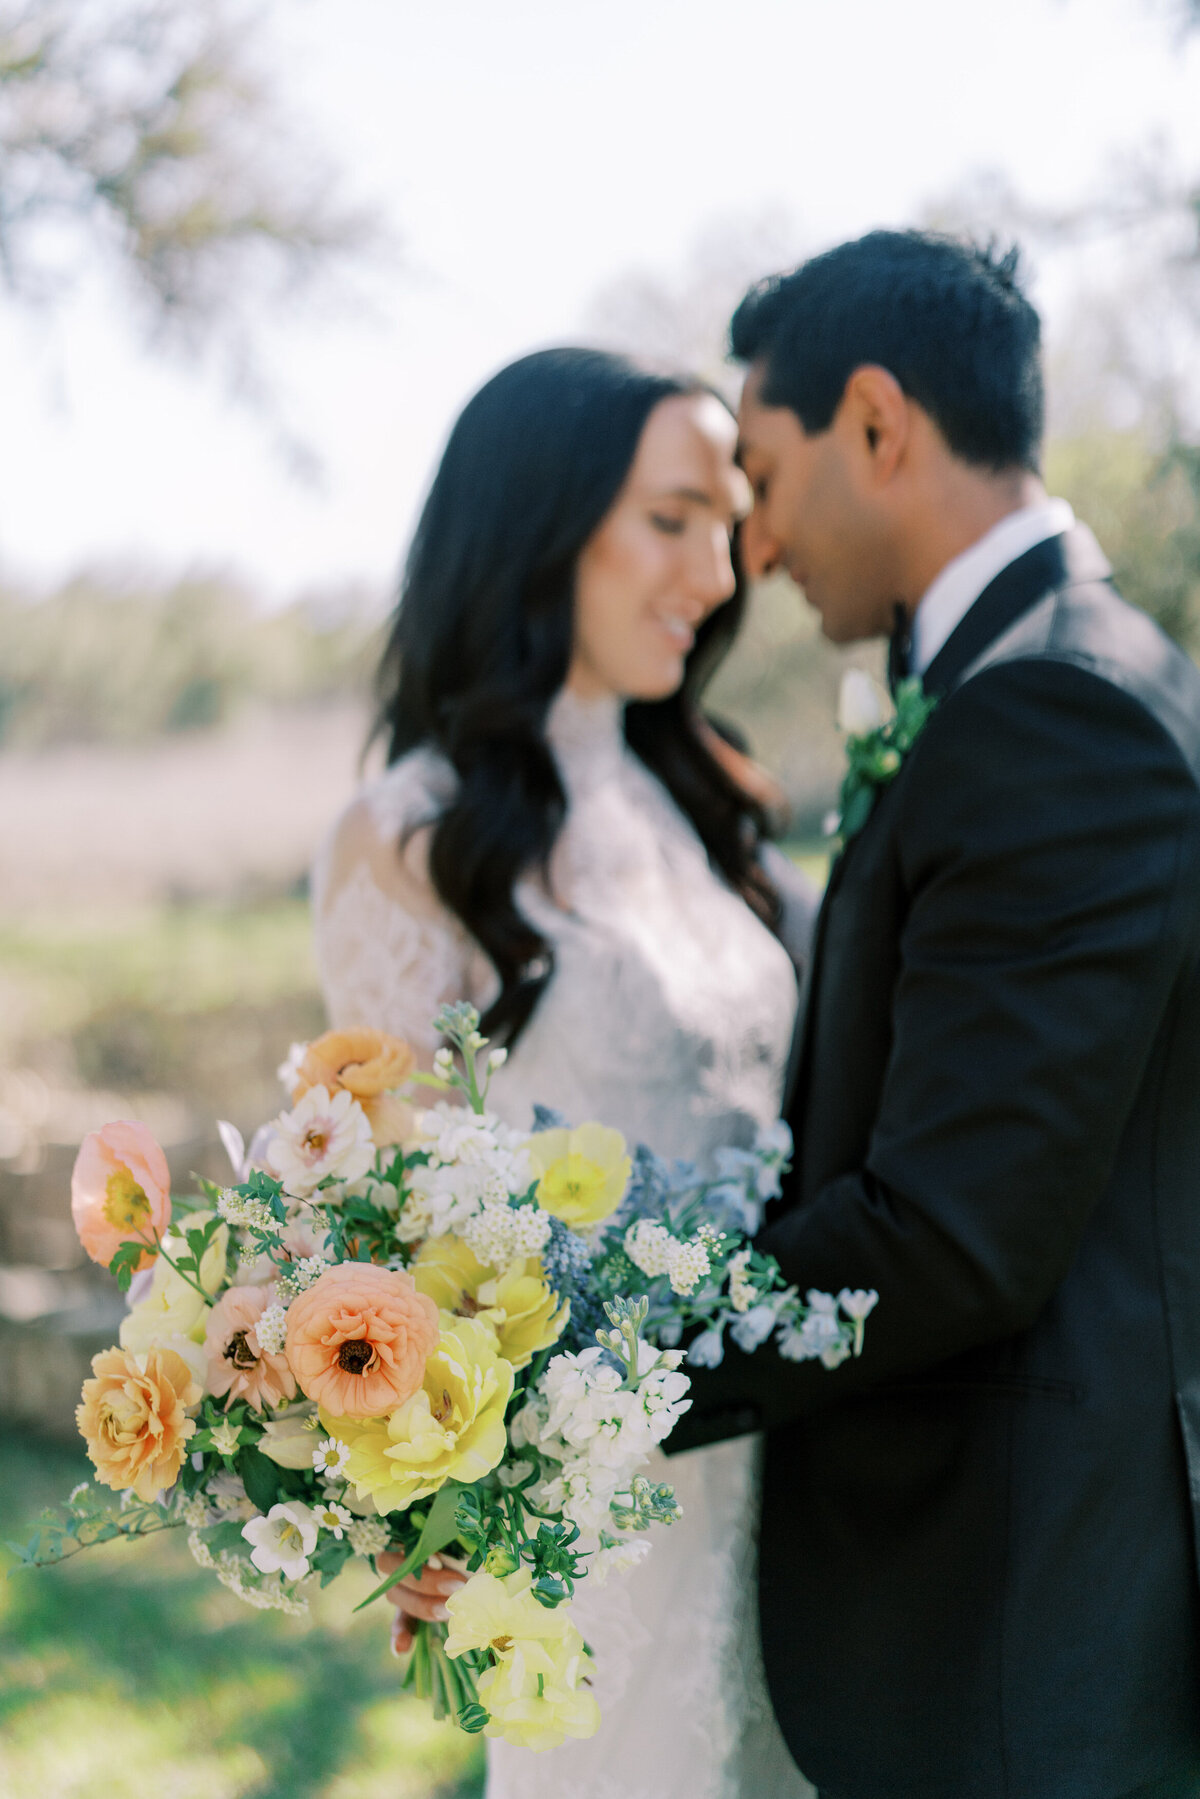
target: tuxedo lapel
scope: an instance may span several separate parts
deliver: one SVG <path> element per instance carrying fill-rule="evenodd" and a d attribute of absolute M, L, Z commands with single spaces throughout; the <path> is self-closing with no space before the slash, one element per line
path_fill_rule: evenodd
<path fill-rule="evenodd" d="M 924 673 L 923 684 L 928 693 L 945 694 L 1004 631 L 1048 593 L 1084 582 L 1110 579 L 1111 569 L 1090 530 L 1079 525 L 1071 531 L 1038 544 L 1004 568 L 975 601 Z"/>
<path fill-rule="evenodd" d="M 928 694 L 946 694 L 1011 625 L 1048 593 L 1083 582 L 1110 579 L 1112 570 L 1088 528 L 1078 525 L 1070 531 L 1036 545 L 1002 570 L 979 596 L 928 667 L 922 681 Z M 789 1067 L 784 1109 L 798 1138 L 803 1129 L 817 994 L 822 974 L 827 920 L 845 869 L 848 851 L 844 850 L 833 863 L 815 928 L 813 945 Z"/>

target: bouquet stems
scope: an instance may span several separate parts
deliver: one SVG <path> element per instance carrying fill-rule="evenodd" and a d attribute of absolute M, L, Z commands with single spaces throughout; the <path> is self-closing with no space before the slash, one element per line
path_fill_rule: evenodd
<path fill-rule="evenodd" d="M 487 1722 L 488 1714 L 479 1701 L 475 1677 L 474 1656 L 466 1656 L 451 1660 L 445 1652 L 446 1626 L 416 1621 L 413 1627 L 414 1643 L 403 1685 L 431 1704 L 435 1718 L 439 1720 L 450 1718 L 467 1730 L 478 1730 Z"/>

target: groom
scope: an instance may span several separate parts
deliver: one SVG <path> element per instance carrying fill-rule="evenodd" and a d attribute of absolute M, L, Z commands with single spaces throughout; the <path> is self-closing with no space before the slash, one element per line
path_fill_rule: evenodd
<path fill-rule="evenodd" d="M 740 418 L 744 466 L 756 496 L 744 543 L 751 573 L 786 568 L 838 643 L 899 629 L 892 650 L 938 702 L 922 733 L 835 864 L 817 932 L 792 1105 L 796 1168 L 759 1241 L 800 1289 L 877 1288 L 862 1356 L 835 1370 L 729 1348 L 720 1369 L 695 1371 L 694 1408 L 669 1442 L 672 1451 L 763 1427 L 767 1434 L 761 1549 L 763 1638 L 773 1702 L 795 1759 L 828 1799 L 1081 1799 L 1200 1794 L 1200 1622 L 1195 1541 L 1200 1502 L 1200 672 L 1143 616 L 1121 601 L 1095 540 L 1039 482 L 1042 399 L 1038 318 L 1015 282 L 1015 261 L 919 233 L 872 232 L 750 292 L 733 319 L 732 349 L 749 368 Z"/>

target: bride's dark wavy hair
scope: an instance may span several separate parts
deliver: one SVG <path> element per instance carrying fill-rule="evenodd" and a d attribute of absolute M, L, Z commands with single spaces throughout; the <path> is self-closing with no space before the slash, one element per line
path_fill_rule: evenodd
<path fill-rule="evenodd" d="M 519 1036 L 554 971 L 553 946 L 517 909 L 513 885 L 530 870 L 544 872 L 565 815 L 566 797 L 544 732 L 548 709 L 565 682 L 572 648 L 575 570 L 581 550 L 607 514 L 625 481 L 650 412 L 667 397 L 710 392 L 699 380 L 647 371 L 623 356 L 565 347 L 531 354 L 498 372 L 466 405 L 451 433 L 415 532 L 378 678 L 377 735 L 385 737 L 389 764 L 419 745 L 436 745 L 458 773 L 457 794 L 434 825 L 428 864 L 435 890 L 489 956 L 500 977 L 501 991 L 482 1022 L 488 1035 L 511 1044 Z M 757 857 L 767 826 L 764 810 L 719 760 L 720 744 L 699 708 L 699 696 L 737 633 L 746 601 L 740 573 L 736 593 L 700 628 L 680 690 L 662 701 L 629 703 L 625 713 L 625 738 L 692 821 L 715 867 L 765 922 L 776 924 L 780 902 Z"/>

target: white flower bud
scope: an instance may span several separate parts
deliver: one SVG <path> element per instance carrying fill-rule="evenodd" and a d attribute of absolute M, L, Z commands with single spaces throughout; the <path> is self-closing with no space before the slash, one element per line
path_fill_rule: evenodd
<path fill-rule="evenodd" d="M 853 668 L 846 671 L 842 679 L 837 712 L 838 728 L 847 735 L 862 736 L 878 729 L 884 721 L 886 709 L 885 699 L 877 685 L 863 670 Z"/>

